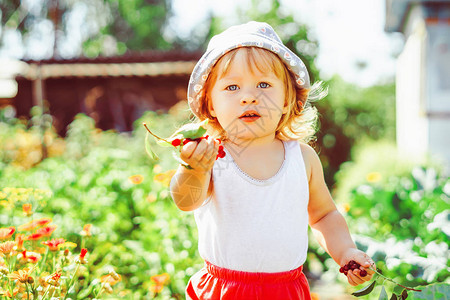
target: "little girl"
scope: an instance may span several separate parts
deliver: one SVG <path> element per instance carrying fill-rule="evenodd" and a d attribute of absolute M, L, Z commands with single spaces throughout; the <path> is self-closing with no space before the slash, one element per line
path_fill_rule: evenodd
<path fill-rule="evenodd" d="M 308 244 L 308 223 L 317 235 L 321 245 L 341 267 L 353 260 L 360 264 L 362 268 L 347 272 L 348 282 L 355 286 L 371 279 L 373 272 L 368 268 L 374 264 L 370 257 L 356 248 L 343 217 L 337 210 L 324 180 L 322 167 L 317 154 L 306 142 L 313 136 L 316 111 L 308 103 L 312 96 L 320 99 L 320 83 L 311 88 L 308 72 L 303 62 L 283 44 L 270 25 L 264 23 L 251 22 L 232 27 L 212 38 L 205 53 L 194 68 L 188 87 L 188 99 L 191 110 L 199 120 L 209 119 L 208 130 L 210 138 L 186 143 L 181 150 L 181 159 L 190 165 L 192 169 L 180 166 L 171 182 L 171 196 L 182 211 L 194 211 L 199 235 L 199 252 L 206 266 L 191 278 L 186 290 L 186 299 L 311 299 L 308 282 L 301 268 L 306 259 Z M 227 155 L 216 160 L 219 150 Z M 367 276 L 361 276 L 360 271 L 367 272 Z"/>

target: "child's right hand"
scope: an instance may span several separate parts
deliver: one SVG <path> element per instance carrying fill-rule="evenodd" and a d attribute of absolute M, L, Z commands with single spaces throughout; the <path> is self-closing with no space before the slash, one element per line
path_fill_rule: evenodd
<path fill-rule="evenodd" d="M 206 137 L 208 138 L 203 138 L 199 141 L 190 141 L 183 145 L 180 154 L 180 158 L 194 169 L 194 170 L 202 172 L 207 172 L 211 170 L 217 157 L 219 150 L 220 143 L 216 140 L 210 137 Z"/>

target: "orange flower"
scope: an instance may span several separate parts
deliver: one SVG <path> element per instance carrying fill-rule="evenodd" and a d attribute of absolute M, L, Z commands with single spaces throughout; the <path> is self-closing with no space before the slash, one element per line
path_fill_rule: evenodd
<path fill-rule="evenodd" d="M 50 251 L 57 251 L 58 249 L 58 245 L 63 244 L 65 241 L 65 239 L 61 238 L 57 238 L 59 239 L 54 239 L 47 241 L 41 243 L 48 246 Z"/>
<path fill-rule="evenodd" d="M 1 244 L 0 245 L 0 252 L 5 255 L 8 256 L 12 251 L 15 245 L 15 242 L 11 241 L 8 241 Z"/>
<path fill-rule="evenodd" d="M 25 237 L 23 234 L 16 234 L 15 243 L 16 241 L 16 249 L 14 250 L 19 251 L 23 250 L 23 244 Z"/>
<path fill-rule="evenodd" d="M 13 226 L 5 228 L 0 228 L 0 240 L 3 240 L 11 238 L 15 231 L 15 227 Z"/>
<path fill-rule="evenodd" d="M 147 201 L 151 203 L 156 201 L 157 199 L 157 197 L 152 193 L 150 193 L 146 198 Z"/>
<path fill-rule="evenodd" d="M 150 291 L 156 294 L 160 293 L 163 289 L 164 286 L 162 285 L 156 284 L 152 284 L 149 288 Z"/>
<path fill-rule="evenodd" d="M 101 282 L 103 283 L 107 283 L 111 285 L 112 286 L 121 281 L 121 276 L 114 271 L 111 271 L 109 274 L 105 275 L 103 275 L 100 279 Z"/>
<path fill-rule="evenodd" d="M 22 205 L 23 212 L 25 216 L 31 216 L 33 213 L 32 208 L 32 204 L 27 203 Z"/>
<path fill-rule="evenodd" d="M 17 271 L 15 271 L 9 275 L 8 276 L 9 278 L 13 280 L 17 280 L 22 283 L 27 283 L 28 279 L 33 271 L 35 269 L 25 268 Z"/>
<path fill-rule="evenodd" d="M 46 281 L 47 283 L 56 287 L 58 287 L 60 285 L 59 281 L 62 274 L 60 270 L 59 270 L 54 273 L 46 277 Z"/>
<path fill-rule="evenodd" d="M 18 254 L 17 258 L 23 262 L 37 263 L 41 258 L 41 255 L 38 253 L 33 252 L 25 250 Z"/>
<path fill-rule="evenodd" d="M 92 224 L 87 224 L 85 225 L 84 225 L 83 229 L 80 233 L 80 235 L 85 236 L 91 236 L 92 234 L 91 235 L 91 230 Z"/>
<path fill-rule="evenodd" d="M 39 233 L 34 233 L 30 235 L 25 238 L 27 240 L 38 240 L 43 237 L 43 235 Z"/>
<path fill-rule="evenodd" d="M 163 274 L 151 276 L 151 282 L 152 280 L 154 284 L 151 285 L 149 289 L 151 292 L 156 293 L 156 294 L 161 292 L 165 284 L 166 285 L 170 279 L 170 275 L 167 273 L 163 273 Z"/>
<path fill-rule="evenodd" d="M 57 227 L 57 225 L 48 225 L 48 226 L 40 228 L 36 231 L 37 234 L 41 234 L 43 238 L 44 237 L 50 237 L 53 232 Z"/>
<path fill-rule="evenodd" d="M 13 293 L 12 295 L 9 290 L 3 290 L 0 286 L 0 296 L 4 296 L 3 295 L 9 298 L 13 298 L 14 297 L 18 294 L 19 290 L 19 288 L 17 287 L 14 288 Z"/>
<path fill-rule="evenodd" d="M 142 175 L 133 175 L 128 178 L 131 183 L 135 184 L 139 184 L 143 182 L 144 178 Z"/>
<path fill-rule="evenodd" d="M 169 170 L 165 172 L 158 174 L 157 173 L 154 177 L 154 181 L 158 182 L 165 186 L 165 187 L 169 187 L 170 183 L 170 182 L 172 178 L 176 172 L 176 170 L 172 169 L 174 170 Z"/>
<path fill-rule="evenodd" d="M 31 221 L 25 224 L 19 226 L 18 229 L 20 231 L 30 231 L 37 227 L 43 226 L 48 224 L 48 223 L 52 222 L 52 219 L 50 218 L 42 218 L 40 219 Z"/>

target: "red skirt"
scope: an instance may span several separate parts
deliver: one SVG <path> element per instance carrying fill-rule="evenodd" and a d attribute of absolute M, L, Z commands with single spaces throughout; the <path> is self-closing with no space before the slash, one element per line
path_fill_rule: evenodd
<path fill-rule="evenodd" d="M 310 290 L 306 277 L 302 271 L 302 266 L 294 270 L 276 273 L 257 273 L 236 271 L 223 268 L 213 265 L 209 262 L 205 262 L 205 267 L 195 274 L 191 278 L 186 289 L 186 300 L 214 300 L 218 299 L 233 300 L 239 299 L 252 300 L 311 300 Z"/>

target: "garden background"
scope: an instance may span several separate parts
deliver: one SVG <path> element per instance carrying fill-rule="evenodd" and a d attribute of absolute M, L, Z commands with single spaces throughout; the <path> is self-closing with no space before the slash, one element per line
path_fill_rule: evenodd
<path fill-rule="evenodd" d="M 183 299 L 187 280 L 204 265 L 197 252 L 195 223 L 192 214 L 179 211 L 172 202 L 168 188 L 169 182 L 177 163 L 167 149 L 153 145 L 161 160 L 150 160 L 144 149 L 145 129 L 141 126 L 144 121 L 158 136 L 169 136 L 191 118 L 186 101 L 181 101 L 166 112 L 148 111 L 134 122 L 134 131 L 99 130 L 92 118 L 80 113 L 68 127 L 66 136 L 59 136 L 53 128 L 51 110 L 45 107 L 32 107 L 30 119 L 16 118 L 14 107 L 6 106 L 0 112 L 0 238 L 6 242 L 24 234 L 24 249 L 36 255 L 38 261 L 24 260 L 24 251 L 12 250 L 0 260 L 0 266 L 6 266 L 7 270 L 0 272 L 0 295 L 7 299 L 8 293 L 26 297 L 26 288 L 36 287 L 39 281 L 42 289 L 34 295 L 46 293 L 54 286 L 54 294 L 72 298 Z M 314 104 L 320 112 L 320 128 L 313 146 L 321 157 L 328 185 L 340 210 L 344 215 L 359 247 L 371 255 L 384 275 L 404 285 L 415 286 L 437 283 L 449 283 L 449 211 L 450 181 L 439 163 L 425 156 L 420 161 L 397 155 L 395 140 L 395 84 L 391 79 L 366 88 L 344 81 L 338 74 L 325 81 L 330 93 L 326 98 Z M 191 39 L 173 38 L 169 43 L 160 32 L 171 14 L 170 1 L 124 1 L 101 1 L 108 8 L 109 16 L 98 32 L 83 42 L 82 55 L 90 57 L 105 55 L 104 40 L 111 36 L 117 40 L 115 54 L 144 50 L 203 49 L 208 38 L 225 28 L 220 17 L 211 15 L 202 31 L 204 35 Z M 315 63 L 319 45 L 308 33 L 308 26 L 298 24 L 292 15 L 281 11 L 278 1 L 268 1 L 270 8 L 260 11 L 254 0 L 249 10 L 235 12 L 242 22 L 252 19 L 268 22 L 278 31 L 295 23 L 296 33 L 283 36 L 284 43 L 299 54 L 307 64 L 314 81 L 322 79 Z M 320 299 L 343 299 L 357 288 L 349 286 L 336 265 L 311 237 L 305 270 L 314 291 Z M 28 266 L 37 266 L 39 271 L 29 271 L 35 283 L 15 281 L 8 275 Z M 46 218 L 49 233 L 34 240 L 31 236 L 39 230 L 37 226 L 25 229 L 19 225 Z M 14 2 L 2 3 L 2 26 L 14 17 Z M 67 242 L 54 249 L 39 243 L 61 237 Z M 18 26 L 25 40 L 32 19 Z M 298 52 L 299 41 L 309 45 L 316 51 Z M 61 1 L 67 14 L 73 6 L 71 1 Z M 80 263 L 81 248 L 88 249 L 85 263 Z M 51 278 L 61 280 L 60 285 L 52 285 Z M 52 2 L 42 8 L 50 11 Z M 386 285 L 391 292 L 395 285 Z"/>

